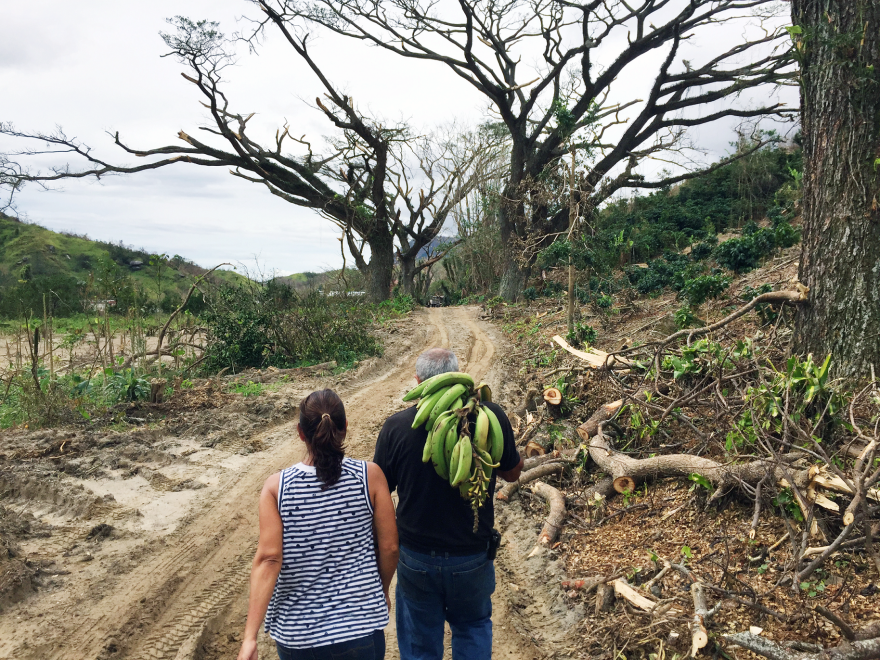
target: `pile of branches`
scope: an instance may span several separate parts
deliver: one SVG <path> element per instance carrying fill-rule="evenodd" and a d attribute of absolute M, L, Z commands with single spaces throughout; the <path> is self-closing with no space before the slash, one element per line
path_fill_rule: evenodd
<path fill-rule="evenodd" d="M 773 588 L 797 591 L 832 555 L 844 549 L 864 551 L 880 576 L 880 554 L 876 545 L 880 514 L 880 388 L 875 378 L 851 392 L 830 377 L 832 361 L 787 355 L 789 332 L 778 307 L 803 302 L 801 290 L 765 293 L 721 321 L 703 328 L 681 331 L 659 341 L 611 353 L 576 351 L 556 336 L 556 342 L 580 360 L 576 364 L 543 374 L 557 376 L 556 387 L 547 387 L 520 421 L 519 442 L 530 457 L 519 481 L 500 490 L 497 499 L 506 500 L 523 484 L 531 483 L 534 492 L 549 501 L 552 507 L 537 545 L 553 545 L 567 517 L 565 494 L 540 480 L 575 462 L 604 476 L 579 496 L 580 501 L 604 500 L 634 491 L 643 483 L 663 478 L 681 478 L 697 484 L 706 494 L 706 508 L 729 498 L 749 501 L 753 511 L 749 535 L 753 540 L 761 519 L 779 513 L 787 531 L 773 548 L 787 542 L 792 548 Z M 692 656 L 708 643 L 707 624 L 725 602 L 740 603 L 791 624 L 799 616 L 772 611 L 754 594 L 696 576 L 685 566 L 655 556 L 656 575 L 638 590 L 621 575 L 598 576 L 566 586 L 597 591 L 597 614 L 616 596 L 653 619 L 688 617 Z M 836 615 L 818 606 L 815 611 L 832 621 L 845 640 L 839 646 L 826 649 L 813 643 L 777 644 L 754 630 L 723 636 L 728 642 L 773 659 L 836 657 L 843 659 L 880 658 L 880 621 L 859 632 Z M 581 447 L 547 453 L 533 439 L 543 423 L 566 416 L 564 389 L 580 394 L 589 380 L 615 395 L 586 413 L 576 429 Z M 734 339 L 727 326 L 758 306 L 776 322 L 751 339 Z M 686 611 L 674 599 L 667 602 L 651 597 L 651 587 L 677 573 L 689 586 L 692 601 Z"/>

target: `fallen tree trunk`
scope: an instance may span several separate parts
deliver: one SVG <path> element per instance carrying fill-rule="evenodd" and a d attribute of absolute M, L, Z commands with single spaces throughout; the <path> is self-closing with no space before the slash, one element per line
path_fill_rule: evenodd
<path fill-rule="evenodd" d="M 564 496 L 559 490 L 543 482 L 537 482 L 532 487 L 533 492 L 546 500 L 550 505 L 550 511 L 547 517 L 538 539 L 538 545 L 547 547 L 551 545 L 557 538 L 566 514 L 566 508 Z"/>
<path fill-rule="evenodd" d="M 551 462 L 568 462 L 572 459 L 562 454 L 557 449 L 544 455 L 525 459 L 523 469 L 524 473 L 540 465 Z"/>
<path fill-rule="evenodd" d="M 784 478 L 783 471 L 775 461 L 762 459 L 740 464 L 726 464 L 696 455 L 684 454 L 661 455 L 643 459 L 636 459 L 612 450 L 605 435 L 599 434 L 590 439 L 589 450 L 591 459 L 604 471 L 611 475 L 615 480 L 628 477 L 637 483 L 650 478 L 665 477 L 682 477 L 687 478 L 692 474 L 698 474 L 705 477 L 717 487 L 733 486 L 742 481 L 752 484 L 758 483 L 769 471 L 778 481 Z M 806 487 L 810 481 L 809 469 L 802 469 L 791 473 L 795 483 L 800 489 Z"/>
<path fill-rule="evenodd" d="M 590 418 L 580 425 L 577 429 L 577 433 L 584 442 L 589 441 L 591 437 L 597 434 L 601 424 L 613 418 L 618 412 L 624 404 L 624 399 L 618 399 L 618 400 L 604 404 L 597 409 Z M 652 393 L 655 391 L 646 389 L 639 392 L 633 397 L 633 400 L 646 400 L 648 392 Z M 661 384 L 658 390 L 665 395 L 669 390 L 667 386 Z"/>
<path fill-rule="evenodd" d="M 772 660 L 871 660 L 880 658 L 880 637 L 850 641 L 844 641 L 837 647 L 810 652 L 797 651 L 760 636 L 747 632 L 723 636 L 726 640 L 736 645 Z"/>
<path fill-rule="evenodd" d="M 496 499 L 503 501 L 509 501 L 510 497 L 519 490 L 522 485 L 529 483 L 543 477 L 562 471 L 564 464 L 560 462 L 555 462 L 542 465 L 522 473 L 516 481 L 505 484 L 496 494 Z"/>

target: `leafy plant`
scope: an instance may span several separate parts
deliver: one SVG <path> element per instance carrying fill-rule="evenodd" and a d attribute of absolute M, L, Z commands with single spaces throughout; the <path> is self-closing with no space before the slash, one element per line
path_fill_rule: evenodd
<path fill-rule="evenodd" d="M 746 394 L 746 401 L 753 404 L 740 415 L 733 430 L 727 436 L 727 448 L 730 452 L 734 447 L 755 443 L 758 431 L 754 427 L 756 417 L 761 428 L 770 433 L 779 434 L 783 430 L 786 399 L 788 399 L 788 413 L 790 421 L 797 423 L 803 419 L 807 419 L 817 426 L 826 419 L 831 419 L 843 406 L 844 398 L 828 381 L 831 356 L 827 357 L 821 365 L 814 362 L 811 353 L 804 360 L 792 355 L 786 362 L 785 372 L 772 368 L 772 379 L 749 388 Z"/>
<path fill-rule="evenodd" d="M 686 281 L 680 292 L 679 296 L 684 298 L 692 308 L 700 305 L 708 299 L 712 298 L 716 298 L 728 288 L 731 282 L 731 278 L 720 275 L 704 275 Z"/>
<path fill-rule="evenodd" d="M 105 380 L 104 389 L 110 399 L 114 401 L 133 401 L 142 400 L 148 398 L 150 394 L 150 383 L 144 378 L 137 375 L 133 369 L 126 369 L 114 374 L 112 369 L 105 369 Z"/>
<path fill-rule="evenodd" d="M 712 485 L 710 481 L 704 476 L 696 473 L 689 474 L 689 479 L 692 483 L 692 485 L 688 491 L 692 491 L 698 486 L 708 491 L 712 491 Z"/>
<path fill-rule="evenodd" d="M 575 346 L 585 346 L 593 344 L 596 340 L 598 335 L 595 329 L 589 325 L 576 322 L 571 330 L 567 333 L 566 338 L 569 343 Z"/>
<path fill-rule="evenodd" d="M 674 314 L 674 319 L 677 329 L 682 330 L 688 328 L 705 326 L 705 323 L 694 314 L 692 309 L 689 306 L 685 305 L 676 310 Z"/>

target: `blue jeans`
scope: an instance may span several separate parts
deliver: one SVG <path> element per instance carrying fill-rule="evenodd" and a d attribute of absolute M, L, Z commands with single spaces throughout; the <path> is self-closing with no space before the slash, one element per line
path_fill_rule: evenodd
<path fill-rule="evenodd" d="M 297 649 L 286 647 L 276 642 L 277 650 L 280 660 L 383 660 L 385 653 L 385 639 L 383 630 L 376 630 L 372 634 L 352 640 L 317 647 Z"/>
<path fill-rule="evenodd" d="M 396 599 L 396 621 L 398 642 L 401 660 L 441 660 L 443 655 L 444 621 L 448 621 L 452 634 L 452 655 L 454 660 L 491 660 L 492 648 L 491 596 L 495 589 L 495 575 L 493 561 L 487 558 L 486 553 L 466 556 L 450 556 L 443 553 L 422 554 L 401 546 L 397 574 Z"/>

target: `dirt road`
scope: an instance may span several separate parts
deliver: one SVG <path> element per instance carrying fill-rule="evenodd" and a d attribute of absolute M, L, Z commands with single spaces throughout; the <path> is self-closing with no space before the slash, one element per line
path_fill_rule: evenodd
<path fill-rule="evenodd" d="M 0 483 L 15 496 L 5 504 L 34 515 L 48 529 L 47 536 L 22 543 L 27 556 L 45 565 L 50 577 L 41 589 L 4 610 L 0 622 L 0 657 L 22 659 L 199 658 L 234 657 L 243 625 L 249 569 L 256 543 L 258 494 L 265 477 L 301 459 L 303 446 L 295 439 L 295 419 L 289 413 L 281 423 L 254 427 L 254 432 L 231 445 L 205 446 L 190 439 L 185 431 L 152 437 L 152 454 L 138 456 L 143 464 L 155 458 L 154 467 L 139 467 L 135 476 L 104 470 L 100 479 L 89 479 L 87 475 L 61 483 L 36 475 L 25 483 Z M 415 357 L 428 346 L 442 346 L 454 349 L 464 370 L 488 382 L 503 401 L 506 379 L 495 357 L 501 342 L 492 327 L 478 320 L 474 307 L 421 310 L 403 325 L 386 347 L 385 356 L 368 362 L 350 375 L 332 382 L 295 382 L 274 393 L 274 399 L 296 402 L 316 385 L 333 386 L 344 399 L 350 423 L 348 454 L 358 458 L 371 458 L 375 437 L 385 418 L 403 406 L 399 398 L 413 383 Z M 538 653 L 508 625 L 506 592 L 500 579 L 496 610 L 496 658 L 533 658 Z M 393 631 L 388 632 L 389 657 L 397 657 Z M 261 657 L 275 656 L 264 639 Z"/>

